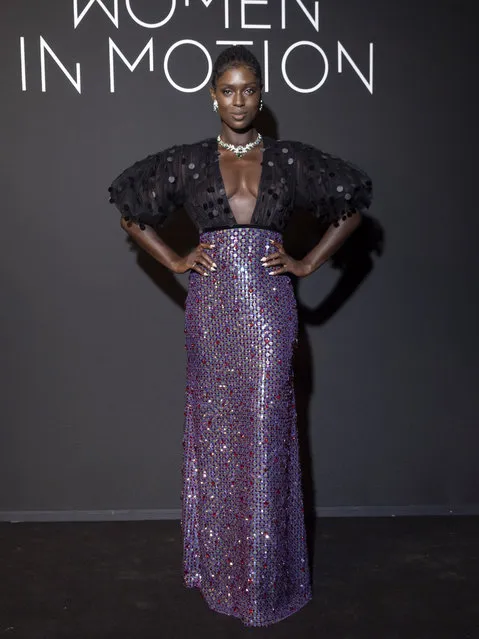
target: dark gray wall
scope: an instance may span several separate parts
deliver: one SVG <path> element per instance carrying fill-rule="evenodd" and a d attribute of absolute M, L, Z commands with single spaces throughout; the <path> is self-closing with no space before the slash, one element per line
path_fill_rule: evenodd
<path fill-rule="evenodd" d="M 60 0 L 3 0 L 0 11 L 2 161 L 1 340 L 1 384 L 2 404 L 0 510 L 4 519 L 99 517 L 118 516 L 179 516 L 180 503 L 185 362 L 182 302 L 188 276 L 176 277 L 130 246 L 119 224 L 119 215 L 107 200 L 107 185 L 120 170 L 137 159 L 175 143 L 194 141 L 219 131 L 206 86 L 195 92 L 179 91 L 166 81 L 163 62 L 167 49 L 178 40 L 196 39 L 216 58 L 220 40 L 253 40 L 253 50 L 263 62 L 263 40 L 269 44 L 269 90 L 264 94 L 265 112 L 260 130 L 281 138 L 305 140 L 365 167 L 374 179 L 376 199 L 360 235 L 332 262 L 298 284 L 301 307 L 301 347 L 297 363 L 298 403 L 307 501 L 325 515 L 479 512 L 478 450 L 478 222 L 476 190 L 477 99 L 472 88 L 477 78 L 477 51 L 473 2 L 441 2 L 325 0 L 319 3 L 320 32 L 316 31 L 293 0 L 287 1 L 286 29 L 281 28 L 280 2 L 245 8 L 248 23 L 271 24 L 271 29 L 241 28 L 240 2 L 230 2 L 229 29 L 224 26 L 224 2 L 179 1 L 170 20 L 159 28 L 144 28 L 134 22 L 120 0 L 118 30 L 96 2 L 74 29 L 73 3 Z M 311 93 L 295 92 L 281 77 L 281 59 L 288 46 L 303 39 L 319 44 L 329 60 L 329 74 L 322 87 Z M 202 83 L 208 70 L 203 52 L 185 45 L 172 53 L 169 70 L 177 83 L 190 87 Z M 320 53 L 304 46 L 292 53 L 286 69 L 297 86 L 313 86 L 325 71 Z M 108 53 L 109 36 L 132 62 L 152 37 L 155 69 L 149 72 L 146 56 L 132 74 L 116 55 L 115 92 L 110 92 Z M 292 251 L 305 251 L 319 230 L 299 212 L 287 237 Z M 181 212 L 165 230 L 165 236 L 181 251 L 196 242 L 195 230 Z M 40 35 L 74 77 L 76 61 L 81 64 L 81 94 L 46 52 L 46 91 L 42 91 Z M 347 60 L 338 74 L 338 40 L 367 77 L 370 41 L 374 45 L 372 95 Z M 144 22 L 159 22 L 172 4 L 135 0 L 131 7 Z M 26 90 L 22 90 L 20 37 L 24 37 Z M 116 2 L 103 1 L 112 11 Z M 88 4 L 79 0 L 80 13 Z"/>

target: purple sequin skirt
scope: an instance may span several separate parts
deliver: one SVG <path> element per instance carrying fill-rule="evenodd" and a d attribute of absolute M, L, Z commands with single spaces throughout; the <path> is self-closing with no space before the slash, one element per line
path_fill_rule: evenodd
<path fill-rule="evenodd" d="M 238 617 L 246 626 L 266 626 L 284 619 L 304 606 L 312 597 L 307 552 L 293 384 L 292 355 L 297 339 L 297 310 L 293 287 L 289 275 L 269 275 L 259 258 L 276 250 L 269 239 L 282 240 L 281 233 L 261 227 L 239 226 L 202 232 L 199 241 L 216 244 L 206 251 L 218 266 L 208 277 L 191 270 L 185 310 L 185 346 L 187 350 L 187 384 L 183 444 L 184 448 L 182 510 L 184 585 L 199 588 L 208 605 L 215 611 Z"/>

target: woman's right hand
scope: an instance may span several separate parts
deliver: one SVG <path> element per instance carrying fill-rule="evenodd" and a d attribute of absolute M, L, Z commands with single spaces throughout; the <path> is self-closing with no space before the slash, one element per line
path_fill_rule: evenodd
<path fill-rule="evenodd" d="M 207 243 L 199 243 L 192 251 L 174 264 L 173 271 L 179 274 L 184 273 L 189 269 L 194 270 L 200 274 L 206 276 L 210 275 L 210 271 L 215 271 L 217 267 L 213 259 L 203 250 L 207 248 L 212 248 L 216 245 Z"/>

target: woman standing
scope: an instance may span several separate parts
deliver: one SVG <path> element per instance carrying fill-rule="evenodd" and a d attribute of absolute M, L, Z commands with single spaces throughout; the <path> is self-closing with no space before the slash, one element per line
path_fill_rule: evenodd
<path fill-rule="evenodd" d="M 297 308 L 290 276 L 306 277 L 320 267 L 356 228 L 371 199 L 371 181 L 361 169 L 310 145 L 295 141 L 277 141 L 256 131 L 253 121 L 262 104 L 262 72 L 256 57 L 242 45 L 225 49 L 215 62 L 210 93 L 221 124 L 220 134 L 195 143 L 175 145 L 140 160 L 122 172 L 110 186 L 110 197 L 122 214 L 121 225 L 143 249 L 176 274 L 189 271 L 189 286 L 185 309 L 185 345 L 187 349 L 187 367 L 182 504 L 184 582 L 187 587 L 198 587 L 211 609 L 240 618 L 247 626 L 266 626 L 282 620 L 304 606 L 312 596 L 307 552 L 293 385 L 292 356 L 297 340 Z M 296 206 L 306 208 L 330 226 L 319 243 L 301 260 L 293 259 L 282 247 L 282 232 Z M 199 244 L 186 256 L 177 255 L 156 233 L 170 213 L 183 206 L 199 230 Z"/>

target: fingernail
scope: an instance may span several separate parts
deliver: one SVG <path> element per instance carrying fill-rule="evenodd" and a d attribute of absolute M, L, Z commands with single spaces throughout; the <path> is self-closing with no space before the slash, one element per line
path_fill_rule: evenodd
<path fill-rule="evenodd" d="M 274 274 L 274 271 L 271 271 L 267 274 L 272 275 Z"/>
<path fill-rule="evenodd" d="M 266 260 L 266 257 L 265 256 L 261 258 L 261 260 L 262 262 Z"/>
<path fill-rule="evenodd" d="M 217 268 L 217 264 L 215 263 L 213 263 L 213 265 L 216 269 Z"/>

